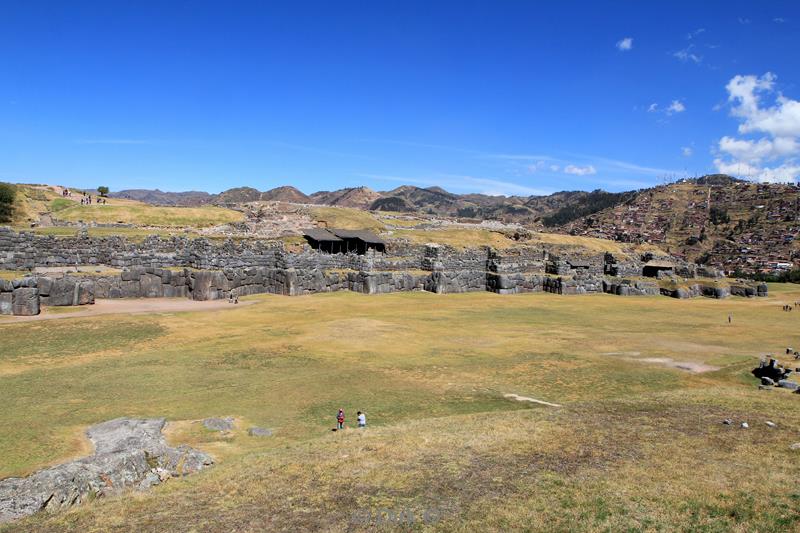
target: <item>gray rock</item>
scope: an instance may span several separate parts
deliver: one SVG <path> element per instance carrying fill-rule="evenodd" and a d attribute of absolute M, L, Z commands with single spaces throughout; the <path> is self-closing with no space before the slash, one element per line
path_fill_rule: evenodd
<path fill-rule="evenodd" d="M 118 493 L 131 488 L 145 489 L 162 480 L 161 470 L 168 471 L 172 477 L 192 474 L 214 463 L 210 456 L 186 446 L 169 447 L 161 433 L 165 419 L 132 419 L 120 418 L 93 426 L 87 430 L 87 435 L 94 445 L 95 454 L 37 472 L 25 478 L 11 478 L 0 480 L 0 524 L 45 510 L 52 511 L 67 508 L 98 497 Z"/>
<path fill-rule="evenodd" d="M 248 435 L 256 437 L 269 437 L 273 435 L 272 429 L 253 427 L 248 429 Z"/>
<path fill-rule="evenodd" d="M 723 419 L 723 424 L 728 425 L 732 425 L 732 420 L 730 419 L 725 419 L 724 421 Z"/>
<path fill-rule="evenodd" d="M 40 313 L 39 291 L 35 288 L 21 288 L 15 288 L 12 294 L 12 314 L 19 316 L 34 316 Z"/>
<path fill-rule="evenodd" d="M 765 386 L 772 386 L 776 385 L 774 380 L 766 376 L 761 378 L 761 384 Z"/>
<path fill-rule="evenodd" d="M 0 315 L 9 315 L 13 314 L 12 299 L 12 292 L 5 292 L 0 294 Z"/>
<path fill-rule="evenodd" d="M 203 420 L 203 426 L 207 429 L 215 431 L 228 431 L 233 430 L 234 426 L 234 419 L 231 417 L 220 418 L 216 418 L 212 417 Z"/>
<path fill-rule="evenodd" d="M 741 428 L 746 429 L 750 428 L 749 427 L 749 424 L 746 422 L 742 422 L 741 424 Z"/>
<path fill-rule="evenodd" d="M 792 450 L 800 450 L 800 442 L 798 442 L 790 445 L 789 448 Z"/>
<path fill-rule="evenodd" d="M 779 381 L 778 382 L 778 386 L 789 389 L 790 390 L 797 390 L 800 388 L 800 384 L 797 383 L 789 380 L 784 379 Z"/>
<path fill-rule="evenodd" d="M 777 427 L 777 426 L 774 422 L 770 421 L 766 421 L 765 423 L 768 427 L 773 428 Z"/>
<path fill-rule="evenodd" d="M 158 473 L 151 471 L 145 477 L 139 484 L 138 487 L 139 490 L 144 490 L 148 489 L 153 486 L 160 484 L 162 480 Z"/>

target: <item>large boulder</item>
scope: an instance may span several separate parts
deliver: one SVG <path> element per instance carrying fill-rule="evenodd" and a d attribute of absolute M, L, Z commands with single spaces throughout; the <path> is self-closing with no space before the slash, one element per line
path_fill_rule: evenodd
<path fill-rule="evenodd" d="M 164 295 L 164 292 L 162 284 L 162 278 L 154 274 L 145 274 L 140 277 L 140 297 L 151 298 L 160 297 Z"/>
<path fill-rule="evenodd" d="M 21 287 L 15 289 L 12 293 L 12 314 L 19 316 L 34 316 L 40 314 L 40 301 L 39 292 L 38 288 Z"/>
<path fill-rule="evenodd" d="M 119 418 L 90 427 L 86 434 L 94 445 L 95 451 L 92 455 L 37 472 L 25 478 L 11 478 L 0 480 L 0 524 L 45 510 L 52 511 L 67 508 L 95 498 L 117 493 L 133 488 L 145 489 L 168 478 L 192 474 L 214 463 L 211 457 L 204 453 L 183 445 L 176 447 L 168 446 L 161 432 L 165 424 L 165 419 L 133 419 Z"/>
<path fill-rule="evenodd" d="M 223 272 L 213 271 L 195 271 L 191 272 L 190 285 L 192 299 L 197 301 L 214 300 L 225 297 L 225 291 L 229 289 L 229 283 Z"/>
<path fill-rule="evenodd" d="M 94 303 L 95 284 L 91 281 L 86 281 L 67 277 L 63 278 L 53 279 L 44 277 L 38 279 L 41 299 L 41 304 L 47 306 L 70 306 L 92 304 Z"/>
<path fill-rule="evenodd" d="M 12 299 L 13 297 L 11 292 L 2 292 L 0 295 L 0 315 L 13 315 Z"/>

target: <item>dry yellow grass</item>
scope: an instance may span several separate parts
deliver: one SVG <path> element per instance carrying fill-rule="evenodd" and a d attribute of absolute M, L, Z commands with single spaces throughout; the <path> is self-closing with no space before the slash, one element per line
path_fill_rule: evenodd
<path fill-rule="evenodd" d="M 236 222 L 243 220 L 243 214 L 237 211 L 213 206 L 189 207 L 166 207 L 154 206 L 130 200 L 116 199 L 110 199 L 109 204 L 101 205 L 75 205 L 58 211 L 53 215 L 61 220 L 73 222 L 119 223 L 149 226 L 174 227 L 204 227 L 227 223 Z"/>
<path fill-rule="evenodd" d="M 800 440 L 798 397 L 784 390 L 760 391 L 749 372 L 760 354 L 800 345 L 800 313 L 782 313 L 781 304 L 800 300 L 799 287 L 772 285 L 770 298 L 680 301 L 661 297 L 581 296 L 405 293 L 374 296 L 340 293 L 294 298 L 266 295 L 247 298 L 258 303 L 222 311 L 127 317 L 64 318 L 47 324 L 0 325 L 3 344 L 0 381 L 0 426 L 14 429 L 0 433 L 1 475 L 21 474 L 79 453 L 73 429 L 118 416 L 167 416 L 171 441 L 189 443 L 214 454 L 220 463 L 208 472 L 168 483 L 150 493 L 94 503 L 61 515 L 42 515 L 7 527 L 11 531 L 103 531 L 135 527 L 140 531 L 189 530 L 368 530 L 376 523 L 353 523 L 363 509 L 439 509 L 442 517 L 429 527 L 442 530 L 645 530 L 772 531 L 796 529 L 799 523 L 794 486 L 800 467 L 788 444 Z M 345 407 L 350 424 L 357 408 L 367 412 L 369 429 L 329 432 L 337 407 Z M 235 416 L 241 423 L 228 437 L 203 430 L 196 421 L 209 416 Z M 655 357 L 720 366 L 717 372 L 697 374 L 647 362 Z M 508 392 L 562 404 L 562 409 L 528 405 L 502 398 Z M 253 439 L 244 431 L 251 424 L 275 429 L 275 438 Z M 734 427 L 721 424 L 723 418 L 734 418 Z M 746 419 L 751 430 L 737 428 Z"/>
<path fill-rule="evenodd" d="M 508 248 L 519 243 L 498 232 L 481 229 L 452 228 L 437 230 L 397 230 L 392 233 L 392 238 L 402 238 L 418 244 L 432 243 L 446 245 L 459 249 L 487 246 L 499 249 Z"/>
<path fill-rule="evenodd" d="M 368 212 L 360 209 L 336 207 L 315 207 L 310 210 L 311 217 L 323 227 L 345 229 L 363 229 L 375 231 L 383 231 L 384 226 L 375 216 Z"/>

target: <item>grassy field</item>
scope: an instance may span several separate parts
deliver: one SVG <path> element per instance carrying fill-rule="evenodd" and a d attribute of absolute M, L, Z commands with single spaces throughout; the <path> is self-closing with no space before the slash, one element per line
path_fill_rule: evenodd
<path fill-rule="evenodd" d="M 482 246 L 489 246 L 499 249 L 508 248 L 518 243 L 501 233 L 482 229 L 454 228 L 448 228 L 439 230 L 397 230 L 393 232 L 392 238 L 398 238 L 407 239 L 413 243 L 422 244 L 431 243 L 448 245 L 458 249 L 471 248 Z"/>
<path fill-rule="evenodd" d="M 215 456 L 219 463 L 207 472 L 167 483 L 148 493 L 96 502 L 59 515 L 44 514 L 6 527 L 8 531 L 108 531 L 135 528 L 140 531 L 363 530 L 375 528 L 363 514 L 371 509 L 410 510 L 419 520 L 424 510 L 437 519 L 426 527 L 443 530 L 744 531 L 786 531 L 800 528 L 799 453 L 788 446 L 800 440 L 800 397 L 784 390 L 760 391 L 749 372 L 761 355 L 800 345 L 800 312 L 782 313 L 781 305 L 800 299 L 800 287 L 772 285 L 770 298 L 683 301 L 660 297 L 577 296 L 409 293 L 371 296 L 343 292 L 304 297 L 254 296 L 255 304 L 213 312 L 61 319 L 37 323 L 0 325 L 0 403 L 0 477 L 19 475 L 88 452 L 81 432 L 90 424 L 120 416 L 166 416 L 170 440 L 199 447 Z M 366 411 L 370 428 L 332 433 L 336 408 L 343 406 L 352 425 L 356 409 Z M 231 437 L 205 431 L 197 421 L 210 416 L 235 416 L 239 425 Z M 669 361 L 711 364 L 719 370 L 698 374 L 674 368 Z M 275 436 L 265 440 L 246 436 L 249 425 L 274 428 Z M 509 392 L 562 405 L 550 407 L 505 399 Z"/>
<path fill-rule="evenodd" d="M 332 207 L 315 207 L 310 210 L 310 215 L 315 221 L 326 223 L 328 228 L 351 229 L 364 229 L 378 232 L 383 231 L 384 227 L 383 223 L 370 213 L 366 211 L 352 208 Z"/>
<path fill-rule="evenodd" d="M 85 205 L 75 204 L 71 206 L 61 206 L 53 215 L 60 220 L 74 222 L 82 221 L 86 222 L 93 221 L 97 223 L 118 223 L 166 227 L 204 227 L 240 221 L 244 218 L 241 212 L 213 206 L 189 207 L 170 207 L 154 206 L 129 200 L 117 199 L 111 199 L 107 205 Z"/>

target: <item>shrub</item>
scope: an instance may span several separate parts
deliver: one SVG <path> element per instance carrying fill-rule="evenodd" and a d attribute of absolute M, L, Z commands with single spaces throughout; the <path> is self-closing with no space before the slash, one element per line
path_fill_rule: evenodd
<path fill-rule="evenodd" d="M 13 206 L 16 194 L 16 189 L 13 185 L 6 183 L 0 183 L 0 223 L 7 223 L 11 222 L 14 210 Z"/>

